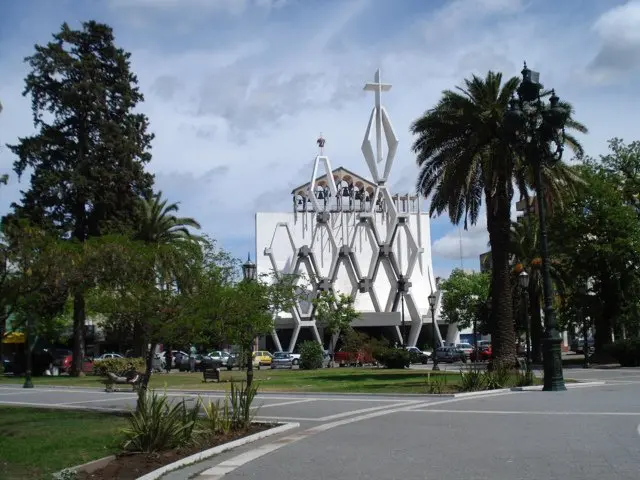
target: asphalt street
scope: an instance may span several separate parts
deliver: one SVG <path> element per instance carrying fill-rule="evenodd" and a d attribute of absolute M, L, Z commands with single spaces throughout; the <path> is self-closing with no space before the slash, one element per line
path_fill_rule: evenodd
<path fill-rule="evenodd" d="M 395 395 L 263 394 L 259 396 L 258 418 L 262 420 L 297 421 L 301 426 L 293 431 L 236 449 L 163 477 L 168 480 L 191 478 L 232 480 L 252 478 L 287 480 L 309 480 L 342 478 L 365 479 L 511 480 L 608 479 L 637 480 L 640 476 L 640 369 L 567 369 L 564 376 L 578 379 L 604 381 L 604 386 L 574 386 L 565 392 L 512 392 L 477 398 L 445 398 Z M 27 391 L 17 386 L 2 386 L 0 390 L 0 404 L 111 409 L 133 408 L 136 396 L 130 392 L 108 392 L 86 389 L 36 388 Z M 177 398 L 196 399 L 196 394 L 169 392 Z M 201 397 L 219 400 L 223 394 L 209 393 Z"/>

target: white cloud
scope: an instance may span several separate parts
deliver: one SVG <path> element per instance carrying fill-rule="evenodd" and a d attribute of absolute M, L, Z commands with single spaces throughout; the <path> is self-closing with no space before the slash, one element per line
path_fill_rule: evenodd
<path fill-rule="evenodd" d="M 615 6 L 601 15 L 594 23 L 593 29 L 600 38 L 602 46 L 590 65 L 590 70 L 595 81 L 606 82 L 618 80 L 621 75 L 640 68 L 640 0 L 630 0 L 624 4 Z"/>
<path fill-rule="evenodd" d="M 597 53 L 594 43 L 602 33 L 590 30 L 596 14 L 579 24 L 570 11 L 542 17 L 532 9 L 538 2 L 503 0 L 448 0 L 441 9 L 394 13 L 391 7 L 379 14 L 377 1 L 294 2 L 236 0 L 109 0 L 116 36 L 132 54 L 133 66 L 147 100 L 140 108 L 149 116 L 154 134 L 152 170 L 157 174 L 157 184 L 172 201 L 181 201 L 181 214 L 198 218 L 207 232 L 230 246 L 253 237 L 253 211 L 291 208 L 290 188 L 309 180 L 308 165 L 316 151 L 315 140 L 321 131 L 327 139 L 326 149 L 334 167 L 342 165 L 366 176 L 367 170 L 359 148 L 373 100 L 362 88 L 380 66 L 384 80 L 394 85 L 383 99 L 401 142 L 389 184 L 401 191 L 414 191 L 416 170 L 409 124 L 438 100 L 441 90 L 459 85 L 471 72 L 483 74 L 489 69 L 504 71 L 506 76 L 517 75 L 524 59 L 574 104 L 578 116 L 593 132 L 584 142 L 592 156 L 604 151 L 607 137 L 633 135 L 635 90 L 613 102 L 586 86 L 575 87 L 576 74 L 584 70 Z M 30 102 L 20 96 L 25 69 L 20 60 L 42 36 L 17 38 L 11 57 L 1 57 L 0 66 L 3 76 L 0 94 L 5 110 L 0 116 L 0 142 L 14 142 L 16 137 L 31 132 Z M 434 256 L 459 258 L 458 232 L 443 219 L 433 222 Z M 487 237 L 483 222 L 463 234 L 463 256 L 470 258 L 486 249 Z M 17 186 L 13 177 L 11 187 L 0 189 L 1 209 L 17 198 Z M 14 158 L 0 147 L 0 174 L 8 170 Z M 55 31 L 68 11 L 50 21 L 50 32 Z M 270 15 L 282 16 L 297 12 L 292 19 L 271 22 Z M 144 22 L 144 32 L 131 23 L 134 16 Z M 285 6 L 276 12 L 266 9 Z M 263 12 L 253 19 L 253 11 Z"/>

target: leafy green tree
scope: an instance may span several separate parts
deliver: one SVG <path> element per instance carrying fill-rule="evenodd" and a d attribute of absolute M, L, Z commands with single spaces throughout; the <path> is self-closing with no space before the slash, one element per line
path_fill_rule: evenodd
<path fill-rule="evenodd" d="M 502 83 L 502 74 L 489 71 L 484 79 L 474 75 L 455 91 L 445 90 L 438 104 L 414 122 L 411 129 L 417 137 L 413 145 L 420 171 L 417 182 L 417 190 L 431 200 L 430 214 L 447 211 L 452 224 L 464 223 L 464 228 L 477 223 L 484 196 L 492 262 L 492 311 L 494 326 L 492 338 L 496 363 L 514 364 L 516 354 L 511 287 L 511 270 L 509 250 L 511 218 L 510 213 L 515 187 L 522 197 L 528 197 L 528 191 L 532 186 L 533 175 L 530 166 L 516 154 L 503 121 L 509 100 L 515 94 L 520 80 L 514 77 Z M 562 163 L 543 168 L 544 185 L 548 201 L 571 189 L 576 180 L 573 172 Z M 585 127 L 569 118 L 567 130 L 587 131 Z M 580 153 L 581 147 L 569 131 L 567 145 Z M 571 111 L 570 105 L 563 105 Z"/>
<path fill-rule="evenodd" d="M 620 332 L 624 319 L 638 309 L 637 300 L 640 296 L 640 226 L 635 207 L 626 203 L 621 192 L 619 180 L 598 162 L 587 158 L 578 169 L 585 183 L 579 190 L 577 197 L 570 201 L 561 215 L 555 215 L 550 222 L 550 231 L 553 248 L 566 271 L 566 277 L 573 279 L 564 302 L 564 310 L 575 312 L 585 299 L 576 294 L 579 287 L 590 285 L 591 292 L 587 313 L 594 321 L 596 353 L 602 353 L 605 346 L 611 342 L 611 334 L 615 331 Z"/>
<path fill-rule="evenodd" d="M 634 141 L 626 145 L 623 140 L 619 138 L 614 138 L 608 141 L 610 152 L 605 155 L 600 156 L 599 162 L 602 166 L 604 173 L 617 183 L 625 203 L 633 207 L 640 216 L 640 141 Z"/>
<path fill-rule="evenodd" d="M 137 79 L 130 69 L 130 54 L 116 46 L 112 29 L 107 25 L 91 21 L 83 23 L 81 30 L 73 30 L 66 22 L 47 45 L 36 45 L 34 54 L 25 59 L 32 71 L 26 76 L 24 95 L 31 97 L 34 124 L 38 131 L 35 135 L 18 139 L 18 144 L 8 146 L 18 158 L 14 164 L 14 171 L 20 176 L 26 171 L 32 172 L 30 188 L 23 192 L 20 204 L 14 204 L 14 215 L 52 231 L 61 238 L 84 242 L 90 237 L 134 228 L 137 222 L 138 199 L 149 194 L 154 178 L 143 170 L 151 157 L 149 149 L 153 135 L 147 132 L 148 119 L 136 109 L 144 99 L 137 85 Z M 74 293 L 74 372 L 79 375 L 84 354 L 85 285 L 80 285 Z"/>
<path fill-rule="evenodd" d="M 329 350 L 331 355 L 332 362 L 334 361 L 335 349 L 337 344 L 351 328 L 352 322 L 360 317 L 360 313 L 354 308 L 354 299 L 349 295 L 327 291 L 321 291 L 313 301 L 314 311 L 314 315 L 319 325 L 324 327 L 325 329 L 332 337 Z"/>
<path fill-rule="evenodd" d="M 459 328 L 464 329 L 472 326 L 474 319 L 479 320 L 478 315 L 479 305 L 484 304 L 489 297 L 491 278 L 489 274 L 477 272 L 468 273 L 460 269 L 454 269 L 447 280 L 442 281 L 440 287 L 443 292 L 441 311 L 442 317 L 449 323 L 453 323 L 457 324 Z"/>

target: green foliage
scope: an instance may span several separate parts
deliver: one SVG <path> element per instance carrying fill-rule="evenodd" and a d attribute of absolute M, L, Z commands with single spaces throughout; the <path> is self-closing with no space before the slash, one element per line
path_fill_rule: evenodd
<path fill-rule="evenodd" d="M 607 347 L 607 352 L 614 357 L 617 362 L 619 362 L 622 367 L 640 367 L 640 338 L 630 338 L 615 342 Z"/>
<path fill-rule="evenodd" d="M 426 387 L 426 393 L 431 394 L 442 394 L 445 388 L 447 381 L 447 375 L 432 375 L 430 371 L 428 374 L 427 372 Z"/>
<path fill-rule="evenodd" d="M 532 371 L 527 371 L 526 367 L 518 370 L 516 376 L 515 386 L 521 387 L 534 385 L 534 381 L 535 377 Z"/>
<path fill-rule="evenodd" d="M 513 371 L 514 370 L 510 369 L 502 364 L 498 364 L 493 368 L 484 372 L 484 377 L 486 388 L 489 390 L 500 389 L 508 387 L 510 382 Z"/>
<path fill-rule="evenodd" d="M 128 372 L 132 370 L 142 374 L 145 370 L 145 358 L 109 358 L 107 359 L 93 361 L 93 374 L 105 377 L 109 372 L 120 376 L 124 376 Z"/>
<path fill-rule="evenodd" d="M 208 404 L 203 404 L 203 408 L 205 413 L 205 419 L 204 424 L 208 432 L 214 435 L 222 434 L 223 435 L 227 435 L 232 430 L 233 424 L 233 414 L 230 405 L 229 395 L 225 395 L 224 400 L 209 401 Z"/>
<path fill-rule="evenodd" d="M 458 323 L 458 328 L 463 329 L 469 328 L 473 324 L 473 319 L 477 317 L 479 306 L 487 301 L 489 294 L 491 278 L 488 273 L 473 272 L 467 273 L 460 269 L 454 269 L 448 278 L 441 283 L 440 289 L 443 290 L 443 296 L 441 308 L 443 318 L 450 323 Z"/>
<path fill-rule="evenodd" d="M 300 347 L 300 368 L 306 370 L 313 370 L 322 368 L 324 353 L 322 346 L 318 342 L 312 341 L 304 341 Z"/>
<path fill-rule="evenodd" d="M 359 318 L 360 314 L 354 307 L 354 300 L 351 296 L 339 293 L 337 295 L 330 291 L 321 291 L 313 301 L 315 312 L 315 317 L 318 324 L 324 326 L 325 330 L 332 335 L 338 335 L 338 342 L 351 328 L 351 323 L 355 320 Z M 332 354 L 335 349 L 335 344 L 330 346 L 330 350 Z"/>
<path fill-rule="evenodd" d="M 237 382 L 232 382 L 229 394 L 230 401 L 232 412 L 232 428 L 235 430 L 243 430 L 249 427 L 253 419 L 257 414 L 257 410 L 252 411 L 252 405 L 258 392 L 258 387 L 254 385 L 249 385 L 242 381 L 238 387 Z"/>
<path fill-rule="evenodd" d="M 201 402 L 196 402 L 193 407 L 187 407 L 185 400 L 171 404 L 165 394 L 161 396 L 153 392 L 144 392 L 139 397 L 137 410 L 129 418 L 129 425 L 123 432 L 125 436 L 124 449 L 129 451 L 150 453 L 164 451 L 189 444 L 193 439 Z"/>
<path fill-rule="evenodd" d="M 385 348 L 376 352 L 375 359 L 386 368 L 393 369 L 400 369 L 409 368 L 410 364 L 410 354 L 406 349 L 400 348 Z"/>
<path fill-rule="evenodd" d="M 485 373 L 480 370 L 476 368 L 472 368 L 466 371 L 460 369 L 460 387 L 461 391 L 465 392 L 480 391 L 486 389 L 487 379 Z"/>

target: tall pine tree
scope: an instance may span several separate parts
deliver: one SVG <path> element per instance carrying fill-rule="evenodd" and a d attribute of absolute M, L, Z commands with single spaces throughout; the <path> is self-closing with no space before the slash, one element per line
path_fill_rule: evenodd
<path fill-rule="evenodd" d="M 148 118 L 136 110 L 136 106 L 144 100 L 130 67 L 130 54 L 115 46 L 113 30 L 107 25 L 91 21 L 82 24 L 81 30 L 73 30 L 65 23 L 49 44 L 35 46 L 35 54 L 24 59 L 32 69 L 25 80 L 24 96 L 31 96 L 34 125 L 38 131 L 35 135 L 19 139 L 17 145 L 7 145 L 18 158 L 14 164 L 14 171 L 20 176 L 26 171 L 31 172 L 30 188 L 22 193 L 21 203 L 13 205 L 15 215 L 53 232 L 61 238 L 80 242 L 106 233 L 127 231 L 135 227 L 139 213 L 139 199 L 150 194 L 154 177 L 143 169 L 151 158 L 149 150 L 153 135 L 147 132 Z M 84 351 L 84 333 L 85 315 L 84 286 L 78 286 L 74 292 L 74 373 L 80 374 Z"/>

